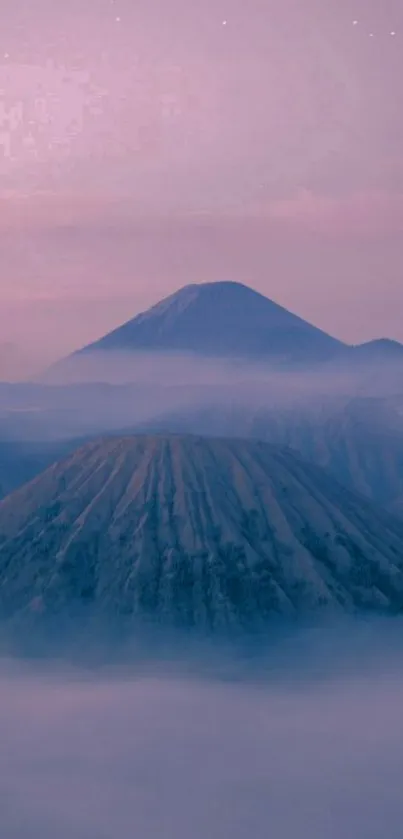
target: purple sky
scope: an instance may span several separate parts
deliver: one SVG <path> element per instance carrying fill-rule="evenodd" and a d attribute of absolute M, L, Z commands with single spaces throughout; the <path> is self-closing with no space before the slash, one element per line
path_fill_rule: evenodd
<path fill-rule="evenodd" d="M 197 3 L 181 0 L 74 0 L 14 0 L 3 9 L 0 43 L 0 322 L 3 367 L 30 359 L 50 358 L 94 338 L 185 283 L 229 279 L 246 282 L 329 331 L 352 342 L 384 334 L 403 340 L 401 267 L 403 263 L 403 123 L 399 79 L 403 70 L 403 8 L 400 0 L 231 0 Z"/>

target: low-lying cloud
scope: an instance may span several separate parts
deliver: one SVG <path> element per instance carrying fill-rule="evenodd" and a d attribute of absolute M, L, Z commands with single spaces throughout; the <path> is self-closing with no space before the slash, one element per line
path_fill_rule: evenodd
<path fill-rule="evenodd" d="M 166 839 L 265 839 L 268 835 L 280 839 L 378 839 L 387 832 L 388 839 L 400 839 L 403 808 L 401 796 L 403 744 L 401 720 L 403 689 L 399 654 L 395 651 L 381 668 L 382 650 L 376 632 L 354 651 L 355 659 L 333 673 L 327 656 L 327 674 L 319 667 L 322 678 L 314 678 L 299 658 L 299 669 L 265 666 L 246 677 L 245 670 L 218 668 L 208 676 L 160 667 L 93 671 L 3 662 L 0 669 L 0 789 L 2 835 L 8 839 L 145 839 L 162 836 Z M 371 644 L 376 649 L 373 668 L 368 666 Z M 297 649 L 305 657 L 308 647 Z"/>
<path fill-rule="evenodd" d="M 368 363 L 351 364 L 350 355 L 342 362 L 319 365 L 310 369 L 282 364 L 266 365 L 251 361 L 200 358 L 191 354 L 96 352 L 76 356 L 49 369 L 42 379 L 28 383 L 9 384 L 0 382 L 0 434 L 17 439 L 55 439 L 129 430 L 191 431 L 197 433 L 235 433 L 241 437 L 245 432 L 245 416 L 253 417 L 259 411 L 271 412 L 292 409 L 315 412 L 323 403 L 340 405 L 358 397 L 376 398 L 394 395 L 401 390 L 402 361 L 392 360 L 386 365 L 381 359 Z M 241 420 L 238 428 L 234 423 L 236 416 Z"/>

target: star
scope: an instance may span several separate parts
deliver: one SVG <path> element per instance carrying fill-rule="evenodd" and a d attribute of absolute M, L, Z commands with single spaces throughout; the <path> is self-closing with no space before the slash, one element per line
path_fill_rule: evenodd
<path fill-rule="evenodd" d="M 119 16 L 115 18 L 115 21 L 118 23 L 122 22 L 121 21 L 121 16 L 120 18 Z"/>
<path fill-rule="evenodd" d="M 353 24 L 354 26 L 358 25 L 358 20 L 353 20 Z"/>
<path fill-rule="evenodd" d="M 395 31 L 391 31 L 390 34 L 391 36 L 395 36 L 396 34 L 396 32 Z"/>
<path fill-rule="evenodd" d="M 222 23 L 223 26 L 226 26 L 227 24 L 227 20 L 223 20 Z"/>

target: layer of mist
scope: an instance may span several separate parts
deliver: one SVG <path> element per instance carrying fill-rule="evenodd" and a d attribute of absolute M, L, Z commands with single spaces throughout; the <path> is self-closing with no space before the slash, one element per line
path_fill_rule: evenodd
<path fill-rule="evenodd" d="M 264 409 L 277 410 L 296 407 L 315 410 L 323 401 L 346 402 L 352 399 L 367 397 L 401 397 L 403 390 L 403 365 L 396 362 L 387 365 L 338 363 L 296 368 L 242 362 L 238 360 L 204 359 L 189 355 L 99 353 L 75 357 L 47 374 L 42 381 L 14 384 L 0 383 L 0 439 L 29 440 L 52 440 L 102 433 L 154 423 L 161 417 L 169 413 L 208 407 L 212 410 L 225 407 L 234 411 L 245 409 L 252 411 Z"/>
<path fill-rule="evenodd" d="M 163 836 L 167 839 L 262 839 L 269 835 L 281 839 L 380 839 L 400 839 L 402 818 L 403 744 L 401 710 L 403 698 L 401 622 L 394 626 L 375 623 L 361 627 L 347 626 L 328 635 L 311 633 L 289 638 L 257 661 L 200 649 L 190 662 L 167 656 L 163 661 L 144 661 L 132 654 L 118 666 L 79 667 L 73 664 L 3 659 L 0 664 L 0 794 L 2 834 L 9 839 L 127 839 Z"/>
<path fill-rule="evenodd" d="M 106 351 L 98 350 L 75 354 L 66 359 L 62 360 L 43 373 L 40 379 L 43 384 L 66 385 L 85 383 L 134 384 L 207 385 L 235 384 L 250 385 L 269 385 L 282 396 L 288 393 L 319 392 L 355 393 L 359 391 L 384 392 L 402 385 L 403 361 L 401 357 L 387 359 L 372 357 L 368 359 L 349 354 L 341 359 L 309 363 L 305 361 L 291 363 L 286 359 L 256 360 L 233 356 L 228 358 L 204 356 L 189 352 Z"/>

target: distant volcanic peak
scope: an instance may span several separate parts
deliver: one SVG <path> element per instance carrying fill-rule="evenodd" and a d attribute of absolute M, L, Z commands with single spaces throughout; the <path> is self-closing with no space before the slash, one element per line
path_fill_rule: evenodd
<path fill-rule="evenodd" d="M 85 353 L 92 351 L 183 352 L 206 356 L 267 358 L 291 360 L 298 360 L 305 357 L 315 360 L 323 360 L 343 348 L 343 344 L 249 287 L 234 281 L 188 285 L 81 351 Z"/>
<path fill-rule="evenodd" d="M 141 436 L 97 441 L 87 445 L 0 503 L 0 618 L 29 615 L 40 598 L 41 614 L 73 614 L 78 607 L 107 619 L 153 617 L 160 625 L 204 629 L 263 627 L 272 616 L 365 608 L 382 611 L 395 610 L 403 606 L 403 526 L 381 513 L 328 478 L 321 470 L 308 466 L 289 453 L 258 442 L 171 435 Z"/>

